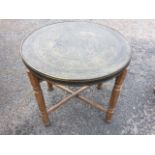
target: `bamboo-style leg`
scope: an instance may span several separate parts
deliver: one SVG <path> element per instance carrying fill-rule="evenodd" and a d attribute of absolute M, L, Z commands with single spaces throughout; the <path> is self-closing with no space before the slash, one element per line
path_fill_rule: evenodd
<path fill-rule="evenodd" d="M 102 87 L 102 83 L 98 83 L 100 84 L 97 84 L 96 88 L 97 86 L 97 89 L 101 89 Z"/>
<path fill-rule="evenodd" d="M 112 119 L 112 115 L 115 109 L 116 104 L 120 94 L 121 88 L 122 85 L 127 73 L 127 69 L 123 69 L 125 70 L 116 78 L 114 87 L 112 91 L 111 98 L 109 102 L 109 105 L 108 110 L 106 114 L 106 121 L 110 123 Z"/>
<path fill-rule="evenodd" d="M 48 126 L 50 124 L 47 111 L 46 108 L 46 107 L 42 91 L 40 85 L 39 79 L 35 76 L 33 74 L 31 71 L 28 71 L 27 73 L 34 91 L 35 97 L 36 98 L 39 109 L 40 110 L 42 119 L 45 125 Z"/>
<path fill-rule="evenodd" d="M 53 84 L 52 83 L 47 81 L 48 90 L 51 91 L 54 89 L 53 86 Z"/>

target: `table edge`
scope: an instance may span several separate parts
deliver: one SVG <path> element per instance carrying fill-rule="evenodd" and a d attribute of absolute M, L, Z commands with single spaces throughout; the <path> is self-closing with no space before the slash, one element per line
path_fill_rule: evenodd
<path fill-rule="evenodd" d="M 125 68 L 127 68 L 130 63 L 131 59 L 130 57 L 130 59 L 126 65 L 125 65 L 120 69 L 115 72 L 112 73 L 106 76 L 99 77 L 95 78 L 87 79 L 63 79 L 50 76 L 40 72 L 36 70 L 27 64 L 26 63 L 22 58 L 22 60 L 25 65 L 26 66 L 28 70 L 32 71 L 38 78 L 53 82 L 64 84 L 71 85 L 89 85 L 101 82 L 107 81 L 113 78 L 118 76 Z"/>
<path fill-rule="evenodd" d="M 62 22 L 58 22 L 51 24 L 46 25 L 36 29 L 29 33 L 23 40 L 20 47 L 20 54 L 23 62 L 27 68 L 33 72 L 34 72 L 35 75 L 43 79 L 45 79 L 51 81 L 58 82 L 56 83 L 71 84 L 71 85 L 74 84 L 78 85 L 85 84 L 92 84 L 105 81 L 109 80 L 119 75 L 130 63 L 132 55 L 131 49 L 129 44 L 127 40 L 124 36 L 123 34 L 122 34 L 118 31 L 111 27 L 109 27 L 105 25 L 98 23 L 87 21 L 60 21 Z M 50 76 L 41 72 L 40 72 L 25 62 L 22 52 L 22 48 L 23 44 L 28 37 L 36 31 L 38 31 L 38 30 L 48 26 L 57 24 L 61 23 L 65 23 L 66 22 L 84 22 L 94 24 L 96 24 L 104 27 L 108 27 L 107 28 L 112 30 L 112 31 L 116 32 L 123 37 L 124 40 L 126 40 L 130 51 L 130 57 L 128 61 L 123 67 L 116 71 L 106 76 L 98 77 L 97 78 L 85 79 L 77 80 L 79 79 L 63 79 Z"/>

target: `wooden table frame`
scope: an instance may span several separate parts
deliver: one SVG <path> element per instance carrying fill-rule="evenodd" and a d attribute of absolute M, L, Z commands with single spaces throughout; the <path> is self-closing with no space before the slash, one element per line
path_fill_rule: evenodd
<path fill-rule="evenodd" d="M 122 85 L 127 73 L 127 68 L 126 68 L 116 77 L 114 86 L 112 92 L 111 97 L 109 103 L 108 109 L 106 109 L 100 104 L 90 100 L 87 98 L 81 95 L 80 94 L 80 93 L 90 87 L 89 86 L 89 85 L 82 86 L 79 90 L 75 91 L 75 92 L 64 86 L 56 83 L 55 82 L 47 81 L 48 88 L 49 90 L 53 90 L 54 88 L 54 86 L 59 88 L 71 94 L 57 103 L 53 106 L 47 110 L 44 98 L 40 84 L 41 81 L 46 79 L 41 79 L 36 76 L 33 71 L 29 70 L 27 71 L 28 75 L 29 78 L 34 91 L 35 96 L 41 115 L 42 119 L 46 127 L 47 126 L 50 124 L 48 113 L 55 111 L 55 110 L 63 105 L 69 100 L 74 97 L 77 97 L 85 102 L 98 109 L 102 111 L 102 112 L 106 112 L 106 121 L 110 123 L 112 119 L 112 116 L 114 112 L 118 98 L 119 97 Z M 102 84 L 100 81 L 97 85 L 97 89 L 101 89 L 102 85 Z"/>

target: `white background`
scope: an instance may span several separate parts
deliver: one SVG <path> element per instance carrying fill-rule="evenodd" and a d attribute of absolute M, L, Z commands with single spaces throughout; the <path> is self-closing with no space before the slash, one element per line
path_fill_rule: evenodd
<path fill-rule="evenodd" d="M 71 18 L 75 19 L 76 18 L 85 18 L 90 19 L 94 18 L 98 19 L 102 18 L 129 18 L 136 18 L 134 19 L 141 18 L 155 18 L 155 4 L 154 6 L 155 1 L 153 0 L 0 0 L 0 18 L 31 18 L 35 19 L 46 18 L 64 18 L 66 19 Z"/>

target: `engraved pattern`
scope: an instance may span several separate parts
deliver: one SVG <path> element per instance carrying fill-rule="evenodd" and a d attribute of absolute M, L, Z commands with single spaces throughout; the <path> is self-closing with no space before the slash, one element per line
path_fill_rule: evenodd
<path fill-rule="evenodd" d="M 131 57 L 130 49 L 128 44 L 126 40 L 117 32 L 109 28 L 100 25 L 87 22 L 65 22 L 63 23 L 59 23 L 44 27 L 36 31 L 29 36 L 25 41 L 22 48 L 22 56 L 26 64 L 40 73 L 42 73 L 47 76 L 62 80 L 88 80 L 103 77 L 109 76 L 114 73 L 123 68 L 128 64 Z"/>

